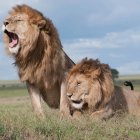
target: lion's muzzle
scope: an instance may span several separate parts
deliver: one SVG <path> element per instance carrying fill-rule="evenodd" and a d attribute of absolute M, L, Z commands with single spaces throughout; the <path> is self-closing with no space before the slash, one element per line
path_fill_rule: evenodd
<path fill-rule="evenodd" d="M 77 109 L 81 109 L 82 108 L 84 103 L 83 99 L 77 100 L 76 100 L 72 97 L 68 99 L 70 100 L 72 106 Z"/>

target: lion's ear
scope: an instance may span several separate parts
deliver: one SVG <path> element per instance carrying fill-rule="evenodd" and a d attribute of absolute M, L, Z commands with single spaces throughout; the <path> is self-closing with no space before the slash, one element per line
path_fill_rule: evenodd
<path fill-rule="evenodd" d="M 101 70 L 102 69 L 98 68 L 96 69 L 92 72 L 92 76 L 93 80 L 94 78 L 98 78 L 99 77 L 101 73 Z"/>
<path fill-rule="evenodd" d="M 38 24 L 37 22 L 39 29 L 45 28 L 44 27 L 46 24 L 46 20 L 40 20 L 39 22 L 38 20 Z"/>

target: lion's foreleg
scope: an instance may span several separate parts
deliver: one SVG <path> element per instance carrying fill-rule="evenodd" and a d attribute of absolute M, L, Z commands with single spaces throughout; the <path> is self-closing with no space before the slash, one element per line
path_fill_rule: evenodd
<path fill-rule="evenodd" d="M 33 110 L 37 115 L 39 117 L 44 117 L 44 115 L 41 104 L 41 98 L 40 93 L 38 89 L 38 87 L 37 89 L 34 85 L 27 83 L 27 85 L 28 91 L 31 99 L 32 107 L 33 105 Z"/>
<path fill-rule="evenodd" d="M 61 89 L 60 102 L 60 112 L 62 117 L 64 116 L 68 116 L 66 117 L 70 116 L 70 109 L 68 99 L 66 93 L 66 84 L 67 83 L 63 82 L 61 84 Z"/>
<path fill-rule="evenodd" d="M 106 107 L 102 109 L 97 111 L 93 112 L 90 117 L 92 118 L 90 119 L 97 120 L 95 121 L 106 119 L 110 117 L 111 115 L 112 117 L 113 112 L 112 108 Z"/>
<path fill-rule="evenodd" d="M 75 110 L 73 114 L 72 118 L 77 120 L 81 118 L 82 114 L 82 112 L 78 110 Z"/>

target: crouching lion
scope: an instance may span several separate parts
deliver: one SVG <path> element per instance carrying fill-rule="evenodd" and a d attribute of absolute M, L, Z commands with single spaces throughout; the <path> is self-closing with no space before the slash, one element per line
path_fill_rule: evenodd
<path fill-rule="evenodd" d="M 80 112 L 81 113 L 88 112 L 89 115 L 90 113 L 90 117 L 96 120 L 99 120 L 106 119 L 112 116 L 117 110 L 121 110 L 125 111 L 134 115 L 139 115 L 140 117 L 140 93 L 135 91 L 127 90 L 121 87 L 115 86 L 114 85 L 112 78 L 111 70 L 107 64 L 103 64 L 98 60 L 87 59 L 83 59 L 81 62 L 76 65 L 71 69 L 67 78 L 67 95 L 69 100 L 71 111 L 72 116 L 75 116 L 75 114 L 80 114 L 76 112 Z"/>
<path fill-rule="evenodd" d="M 8 52 L 13 56 L 15 60 L 15 64 L 18 69 L 18 73 L 21 80 L 27 83 L 27 87 L 31 98 L 32 105 L 34 110 L 38 116 L 43 115 L 43 112 L 40 98 L 42 97 L 50 107 L 56 108 L 60 106 L 61 113 L 65 115 L 69 115 L 69 111 L 68 102 L 66 94 L 66 83 L 65 78 L 68 71 L 74 63 L 72 61 L 65 53 L 62 48 L 61 41 L 60 41 L 58 33 L 51 20 L 43 16 L 43 14 L 36 10 L 26 5 L 17 5 L 9 12 L 9 16 L 5 20 L 2 28 L 4 32 L 4 41 L 7 47 Z"/>

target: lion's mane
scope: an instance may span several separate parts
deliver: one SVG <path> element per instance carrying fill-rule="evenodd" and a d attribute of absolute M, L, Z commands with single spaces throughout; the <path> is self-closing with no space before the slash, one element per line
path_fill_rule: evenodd
<path fill-rule="evenodd" d="M 100 84 L 101 92 L 102 90 L 102 95 L 100 103 L 100 107 L 106 106 L 106 105 L 110 100 L 114 94 L 114 84 L 112 79 L 112 75 L 109 65 L 101 63 L 100 62 L 98 59 L 94 60 L 92 59 L 88 59 L 86 58 L 84 59 L 79 63 L 73 66 L 73 67 L 70 71 L 68 77 L 68 81 L 69 79 L 72 75 L 81 74 L 85 75 L 86 77 L 90 79 L 90 77 L 94 77 L 99 80 Z M 98 69 L 100 70 L 100 74 L 98 75 L 94 75 L 94 71 L 96 70 Z M 94 80 L 94 79 L 95 78 L 91 79 Z M 95 92 L 97 91 L 92 91 Z M 92 99 L 92 96 L 91 97 Z"/>
<path fill-rule="evenodd" d="M 17 65 L 19 69 L 19 75 L 22 81 L 28 81 L 31 83 L 36 83 L 40 85 L 44 82 L 46 76 L 49 86 L 53 85 L 58 79 L 60 80 L 64 78 L 64 74 L 63 73 L 65 68 L 67 64 L 66 59 L 63 58 L 68 56 L 64 56 L 61 43 L 59 39 L 59 36 L 55 27 L 50 19 L 44 17 L 43 14 L 36 10 L 26 5 L 19 5 L 15 7 L 9 12 L 11 16 L 22 13 L 28 15 L 28 19 L 29 19 L 31 24 L 42 24 L 37 22 L 41 21 L 45 21 L 47 23 L 41 28 L 39 36 L 37 41 L 36 39 L 36 43 L 34 46 L 30 47 L 32 45 L 28 44 L 27 44 L 21 48 L 20 52 L 16 55 L 15 60 L 15 65 Z M 33 38 L 30 38 L 30 42 L 31 44 L 32 42 Z M 63 60 L 62 64 L 59 62 Z M 30 32 L 29 36 L 29 38 L 31 33 Z M 28 47 L 25 46 L 30 46 Z"/>

